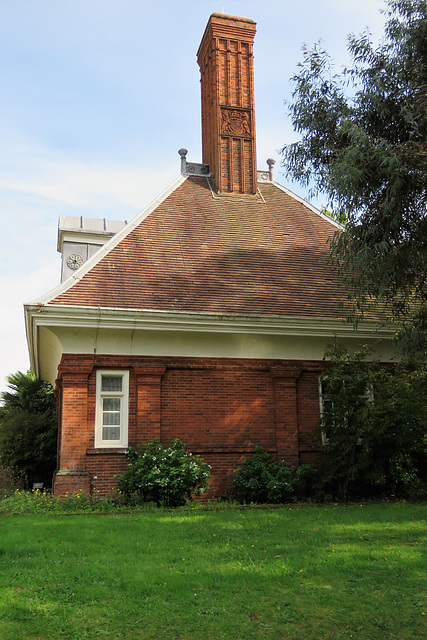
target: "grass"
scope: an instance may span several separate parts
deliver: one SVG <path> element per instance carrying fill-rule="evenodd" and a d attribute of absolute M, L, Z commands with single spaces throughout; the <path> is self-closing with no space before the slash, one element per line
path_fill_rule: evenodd
<path fill-rule="evenodd" d="M 98 639 L 158 640 L 183 638 L 195 640 L 245 639 L 294 639 L 313 640 L 347 638 L 363 640 L 420 639 L 426 637 L 425 566 L 421 549 L 425 538 L 426 506 L 406 504 L 283 507 L 276 509 L 232 509 L 210 510 L 198 505 L 177 510 L 127 513 L 74 515 L 51 514 L 0 516 L 0 636 L 1 640 Z"/>

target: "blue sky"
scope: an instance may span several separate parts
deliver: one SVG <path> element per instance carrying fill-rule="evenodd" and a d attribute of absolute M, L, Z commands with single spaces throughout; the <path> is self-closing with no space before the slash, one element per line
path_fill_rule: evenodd
<path fill-rule="evenodd" d="M 296 72 L 303 44 L 312 45 L 320 39 L 339 67 L 347 63 L 346 36 L 370 28 L 374 43 L 379 41 L 384 30 L 384 0 L 0 0 L 0 218 L 2 225 L 0 252 L 0 392 L 6 388 L 5 375 L 29 368 L 22 307 L 60 283 L 60 255 L 56 250 L 58 216 L 71 215 L 118 220 L 131 219 L 179 175 L 179 147 L 188 148 L 188 160 L 201 161 L 199 70 L 195 56 L 210 13 L 220 12 L 252 18 L 258 23 L 255 41 L 255 86 L 258 168 L 265 168 L 268 156 L 276 159 L 276 179 L 303 196 L 300 187 L 285 180 L 280 167 L 279 148 L 296 139 L 283 102 L 291 95 L 290 77 Z"/>

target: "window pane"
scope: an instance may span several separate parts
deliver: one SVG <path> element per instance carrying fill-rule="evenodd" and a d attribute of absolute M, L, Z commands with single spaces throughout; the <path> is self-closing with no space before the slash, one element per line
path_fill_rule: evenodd
<path fill-rule="evenodd" d="M 104 412 L 103 415 L 103 425 L 120 425 L 120 412 Z"/>
<path fill-rule="evenodd" d="M 121 399 L 119 398 L 103 398 L 103 410 L 106 411 L 120 411 L 121 403 Z"/>
<path fill-rule="evenodd" d="M 122 383 L 123 379 L 122 376 L 102 376 L 102 391 L 122 391 Z"/>
<path fill-rule="evenodd" d="M 120 427 L 103 427 L 102 432 L 102 439 L 105 440 L 120 440 Z"/>

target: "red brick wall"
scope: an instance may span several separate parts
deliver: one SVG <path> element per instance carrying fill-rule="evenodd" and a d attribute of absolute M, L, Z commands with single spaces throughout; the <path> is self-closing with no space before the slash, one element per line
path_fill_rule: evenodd
<path fill-rule="evenodd" d="M 168 369 L 162 381 L 162 437 L 166 443 L 177 437 L 191 446 L 202 447 L 224 446 L 231 447 L 246 447 L 258 445 L 269 447 L 275 447 L 275 413 L 272 380 L 269 372 L 261 371 L 215 369 Z"/>
<path fill-rule="evenodd" d="M 87 453 L 87 463 L 86 467 L 89 474 L 91 485 L 91 490 L 95 495 L 104 496 L 109 494 L 117 486 L 117 482 L 114 476 L 116 475 L 120 476 L 125 470 L 127 465 L 127 458 L 123 450 L 101 450 L 89 449 Z"/>
<path fill-rule="evenodd" d="M 181 439 L 192 452 L 201 454 L 212 467 L 211 497 L 224 494 L 231 480 L 233 470 L 258 444 L 291 465 L 315 461 L 317 445 L 312 438 L 312 432 L 319 418 L 318 376 L 322 363 L 295 361 L 201 358 L 136 357 L 99 355 L 65 355 L 59 368 L 58 393 L 60 400 L 61 425 L 58 471 L 55 480 L 55 494 L 62 495 L 67 490 L 83 489 L 105 495 L 117 484 L 113 476 L 124 471 L 127 460 L 123 450 L 94 448 L 96 369 L 129 369 L 129 445 L 134 446 L 157 437 L 167 446 L 175 438 Z"/>

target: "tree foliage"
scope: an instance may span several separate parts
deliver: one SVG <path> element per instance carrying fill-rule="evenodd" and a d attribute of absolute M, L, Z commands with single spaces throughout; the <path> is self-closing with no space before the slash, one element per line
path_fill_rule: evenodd
<path fill-rule="evenodd" d="M 353 354 L 338 345 L 330 348 L 326 355 L 331 364 L 322 377 L 323 406 L 321 428 L 326 438 L 326 456 L 321 475 L 324 488 L 341 498 L 349 498 L 383 496 L 409 498 L 425 496 L 427 485 L 427 371 L 423 369 L 414 370 L 401 367 L 387 368 L 367 360 L 368 351 L 364 349 Z"/>
<path fill-rule="evenodd" d="M 39 379 L 31 372 L 26 373 L 19 372 L 7 376 L 9 391 L 1 392 L 1 398 L 4 404 L 0 408 L 0 462 L 2 466 L 10 466 L 15 468 L 26 475 L 30 488 L 34 482 L 43 482 L 45 486 L 50 486 L 56 463 L 57 441 L 57 424 L 52 385 Z"/>
<path fill-rule="evenodd" d="M 302 139 L 283 148 L 284 165 L 289 175 L 314 192 L 325 192 L 329 198 L 328 206 L 336 219 L 346 218 L 345 232 L 336 234 L 331 243 L 331 255 L 335 266 L 347 285 L 350 299 L 354 302 L 353 317 L 363 317 L 367 310 L 378 304 L 387 310 L 387 318 L 398 323 L 402 347 L 408 352 L 420 352 L 425 355 L 427 342 L 427 21 L 427 0 L 387 0 L 387 19 L 383 41 L 375 48 L 368 33 L 347 38 L 352 65 L 335 74 L 331 58 L 320 45 L 304 50 L 298 74 L 293 77 L 294 89 L 290 112 L 294 127 Z"/>

